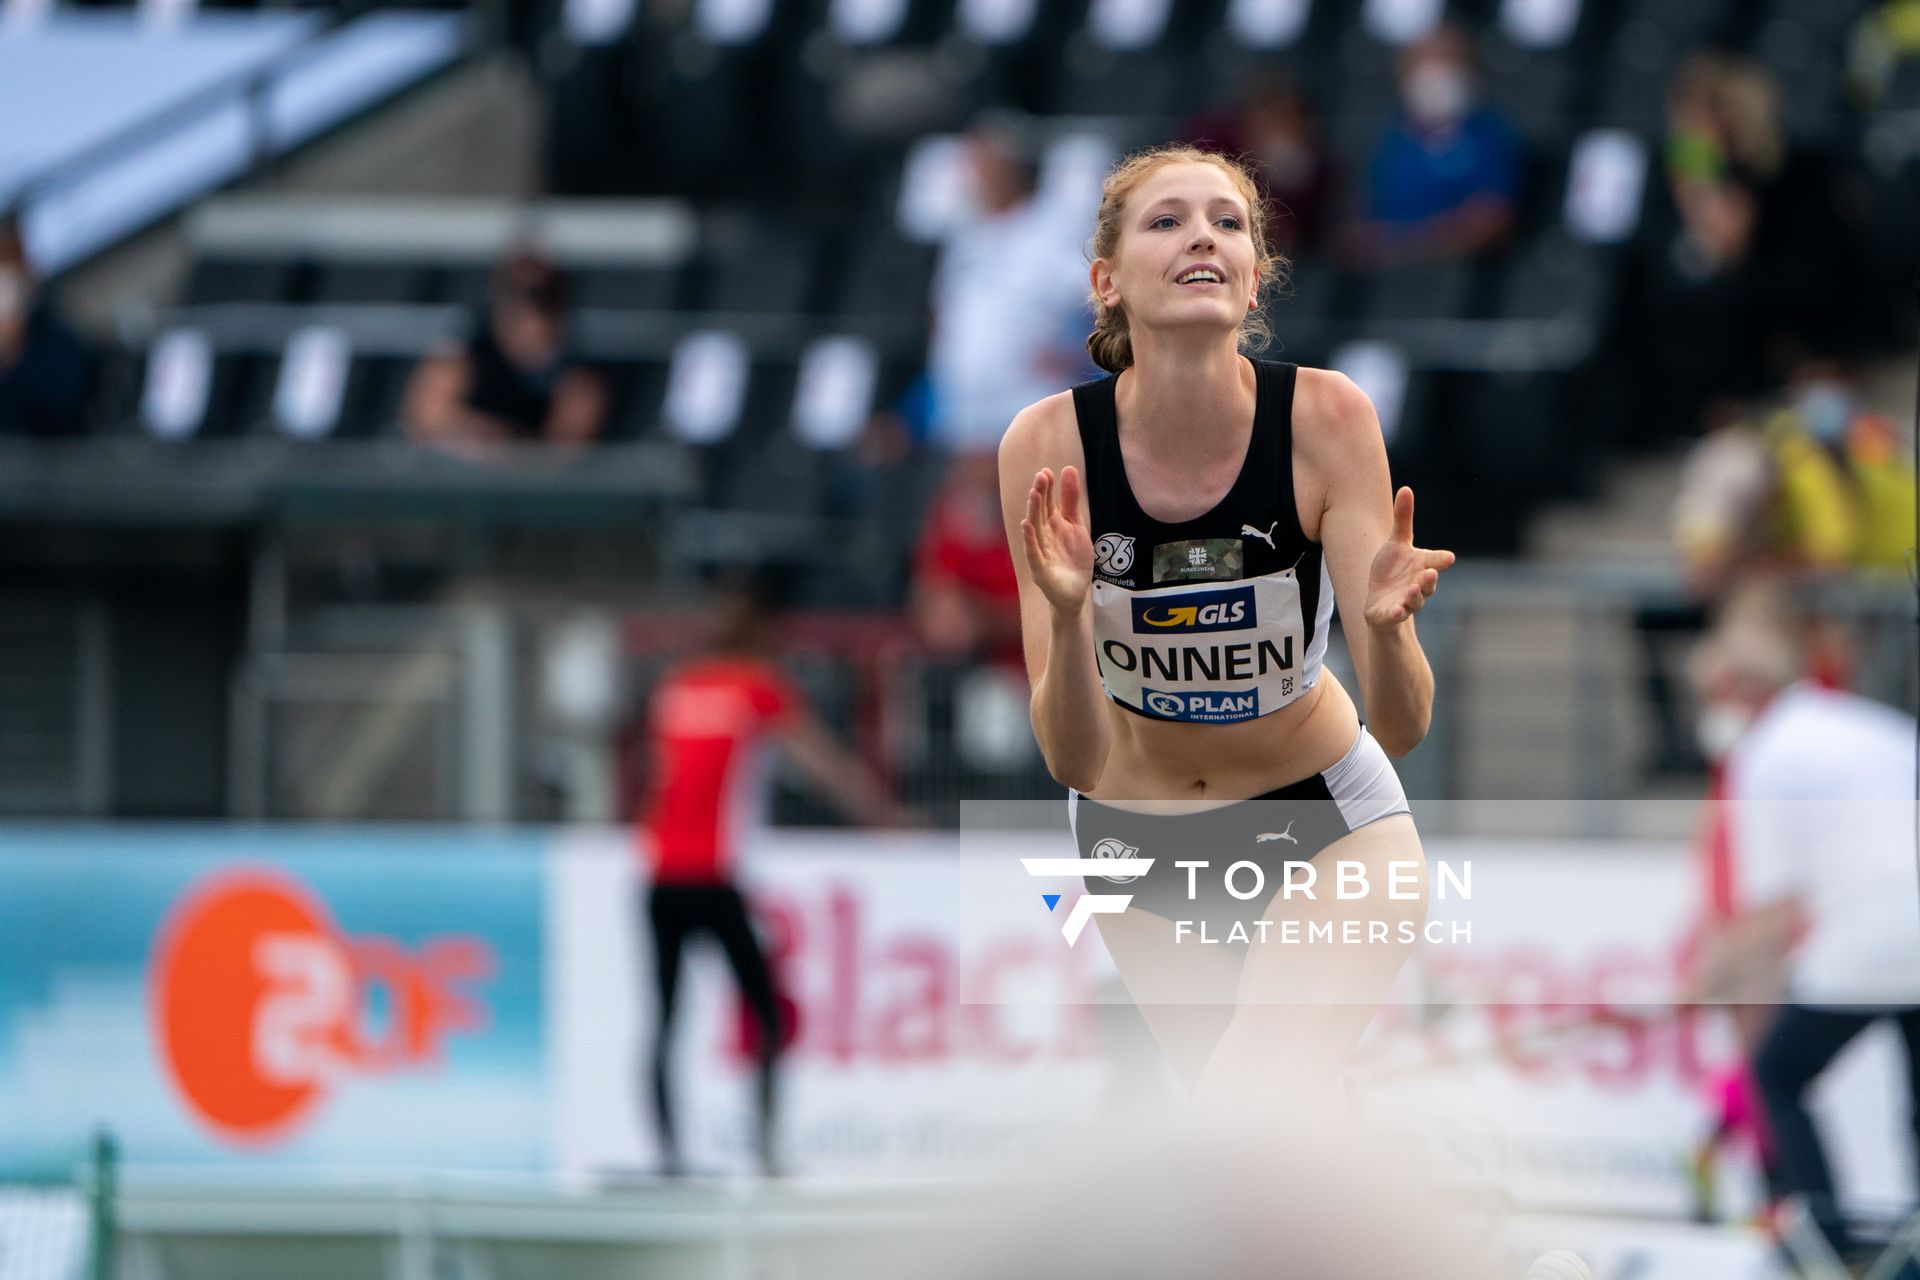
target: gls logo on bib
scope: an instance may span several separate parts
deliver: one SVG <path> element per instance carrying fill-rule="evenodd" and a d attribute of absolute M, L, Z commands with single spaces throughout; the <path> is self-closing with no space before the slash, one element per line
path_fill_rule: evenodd
<path fill-rule="evenodd" d="M 1134 633 L 1193 633 L 1254 628 L 1257 624 L 1254 587 L 1249 585 L 1213 591 L 1180 593 L 1174 600 L 1136 597 L 1131 601 Z"/>
<path fill-rule="evenodd" d="M 1252 719 L 1259 715 L 1259 695 L 1257 689 L 1242 691 L 1203 691 L 1188 693 L 1177 693 L 1151 689 L 1142 689 L 1142 703 L 1148 713 L 1159 718 L 1193 722 L 1223 723 Z"/>

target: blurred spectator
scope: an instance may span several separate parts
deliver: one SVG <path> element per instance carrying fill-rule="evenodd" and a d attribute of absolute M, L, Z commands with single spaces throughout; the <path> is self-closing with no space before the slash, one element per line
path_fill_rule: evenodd
<path fill-rule="evenodd" d="M 1778 86 L 1759 68 L 1730 55 L 1709 51 L 1687 59 L 1668 93 L 1665 201 L 1646 222 L 1635 268 L 1628 273 L 1632 295 L 1620 314 L 1647 402 L 1642 411 L 1656 435 L 1691 434 L 1726 421 L 1741 411 L 1741 404 L 1780 382 L 1792 349 L 1789 335 L 1803 335 L 1817 351 L 1844 351 L 1859 345 L 1868 316 L 1852 292 L 1860 277 L 1857 238 L 1849 229 L 1839 169 L 1817 153 L 1790 151 L 1780 121 Z"/>
<path fill-rule="evenodd" d="M 0 437 L 15 435 L 47 437 L 79 434 L 91 380 L 92 358 L 86 346 L 57 313 L 50 300 L 36 287 L 16 220 L 11 217 L 0 219 Z"/>
<path fill-rule="evenodd" d="M 1774 542 L 1795 548 L 1814 566 L 1872 570 L 1901 569 L 1913 544 L 1916 512 L 1912 464 L 1897 422 L 1867 410 L 1851 367 L 1837 359 L 1809 359 L 1797 368 L 1787 408 L 1774 415 L 1764 427 L 1776 478 L 1770 516 Z"/>
<path fill-rule="evenodd" d="M 1092 371 L 1083 343 L 1091 324 L 1085 313 L 1088 284 L 1083 222 L 1038 197 L 1039 165 L 1028 140 L 1011 125 L 997 123 L 974 128 L 966 138 L 966 155 L 976 211 L 961 221 L 943 246 L 932 290 L 933 328 L 928 367 L 932 396 L 931 426 L 933 443 L 952 453 L 993 452 L 1011 419 L 1029 403 L 1063 389 Z"/>
<path fill-rule="evenodd" d="M 1645 605 L 1634 614 L 1647 671 L 1647 690 L 1656 732 L 1655 750 L 1646 767 L 1649 773 L 1692 773 L 1701 762 L 1686 740 L 1665 651 L 1669 639 L 1698 634 L 1715 599 L 1752 574 L 1894 571 L 1902 567 L 1914 539 L 1916 500 L 1910 449 L 1896 421 L 1867 409 L 1854 367 L 1838 357 L 1806 357 L 1796 367 L 1785 395 L 1773 408 L 1715 428 L 1687 454 L 1673 511 L 1673 536 L 1686 570 L 1691 599 Z"/>
<path fill-rule="evenodd" d="M 427 357 L 416 370 L 405 393 L 403 413 L 408 434 L 421 443 L 478 459 L 498 454 L 501 445 L 530 440 L 577 448 L 593 441 L 602 430 L 607 398 L 601 376 L 572 357 L 567 349 L 569 280 L 560 269 L 534 252 L 521 249 L 496 268 L 487 314 L 464 344 L 449 347 Z"/>
<path fill-rule="evenodd" d="M 1335 165 L 1323 141 L 1318 118 L 1307 96 L 1289 76 L 1268 72 L 1251 80 L 1236 103 L 1228 110 L 1196 118 L 1183 132 L 1187 139 L 1203 149 L 1250 160 L 1264 196 L 1273 207 L 1268 224 L 1274 249 L 1291 257 L 1314 251 L 1323 243 L 1332 220 L 1338 185 Z"/>
<path fill-rule="evenodd" d="M 1822 570 L 1890 570 L 1902 567 L 1914 536 L 1916 510 L 1911 458 L 1897 422 L 1867 409 L 1853 368 L 1841 358 L 1809 358 L 1798 363 L 1783 403 L 1752 426 L 1743 420 L 1711 434 L 1689 455 L 1675 512 L 1675 534 L 1693 583 L 1703 594 L 1714 595 L 1733 575 L 1752 567 Z"/>
<path fill-rule="evenodd" d="M 1920 0 L 1888 0 L 1870 7 L 1856 22 L 1849 41 L 1848 76 L 1857 100 L 1869 109 L 1883 106 L 1900 78 L 1913 76 L 1915 67 L 1920 67 Z M 1920 95 L 1909 91 L 1901 105 L 1909 108 L 1920 105 Z"/>
<path fill-rule="evenodd" d="M 1499 245 L 1511 234 L 1522 180 L 1524 156 L 1522 143 L 1498 109 L 1479 99 L 1479 83 L 1470 42 L 1460 29 L 1444 24 L 1402 51 L 1397 72 L 1402 111 L 1378 143 L 1370 164 L 1366 219 L 1352 229 L 1350 254 L 1363 263 L 1447 259 L 1470 255 Z"/>
<path fill-rule="evenodd" d="M 1728 923 L 1746 960 L 1733 984 L 1747 1000 L 1780 993 L 1782 1005 L 1755 1051 L 1754 1069 L 1776 1153 L 1778 1192 L 1804 1198 L 1814 1219 L 1846 1262 L 1861 1262 L 1837 1198 L 1832 1173 L 1807 1102 L 1815 1083 L 1857 1034 L 1881 1019 L 1896 1024 L 1908 1058 L 1909 1123 L 1920 1138 L 1920 919 L 1912 790 L 1920 725 L 1907 713 L 1803 680 L 1805 627 L 1770 599 L 1742 597 L 1697 656 L 1695 676 L 1703 697 L 1703 719 L 1721 725 L 1715 736 L 1735 743 L 1726 765 L 1726 794 L 1733 847 L 1742 883 L 1742 908 Z"/>
<path fill-rule="evenodd" d="M 766 804 L 766 750 L 777 745 L 813 786 L 855 822 L 918 824 L 918 816 L 893 804 L 879 780 L 838 742 L 771 657 L 778 619 L 766 582 L 750 580 L 727 584 L 714 595 L 706 652 L 665 672 L 651 694 L 646 726 L 650 779 L 639 836 L 650 874 L 646 908 L 654 949 L 657 1004 L 650 1068 L 650 1097 L 667 1173 L 683 1172 L 672 1103 L 672 1034 L 685 943 L 706 933 L 719 942 L 757 1023 L 759 1151 L 764 1170 L 775 1172 L 775 1066 L 782 1042 L 775 983 L 736 881 L 739 859 Z"/>
<path fill-rule="evenodd" d="M 986 661 L 1023 671 L 1017 582 L 1001 511 L 996 460 L 993 454 L 973 453 L 957 458 L 946 483 L 932 505 L 916 552 L 909 604 L 922 642 L 936 657 L 955 663 Z"/>

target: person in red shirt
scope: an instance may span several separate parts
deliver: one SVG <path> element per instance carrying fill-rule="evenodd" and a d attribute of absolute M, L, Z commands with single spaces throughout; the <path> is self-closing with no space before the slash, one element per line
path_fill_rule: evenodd
<path fill-rule="evenodd" d="M 773 1172 L 775 1064 L 781 1044 L 774 980 L 734 877 L 740 848 L 758 823 L 768 794 L 767 764 L 775 746 L 834 805 L 855 821 L 886 824 L 910 819 L 888 797 L 877 778 L 837 741 L 770 657 L 773 611 L 766 593 L 753 583 L 735 583 L 717 592 L 708 652 L 668 670 L 653 690 L 646 721 L 651 781 L 638 836 L 651 878 L 646 906 L 654 944 L 657 999 L 651 1070 L 652 1102 L 667 1172 L 682 1170 L 669 1089 L 673 1020 L 685 943 L 704 933 L 720 943 L 757 1025 L 760 1158 L 766 1171 Z"/>
<path fill-rule="evenodd" d="M 1024 671 L 1020 631 L 1018 580 L 1001 522 L 996 457 L 987 453 L 955 456 L 948 479 L 932 503 L 915 552 L 909 606 L 917 631 L 935 656 L 954 662 L 986 661 Z"/>

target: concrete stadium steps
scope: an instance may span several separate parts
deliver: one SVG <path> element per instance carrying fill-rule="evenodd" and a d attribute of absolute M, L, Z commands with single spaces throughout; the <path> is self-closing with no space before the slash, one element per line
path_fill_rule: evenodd
<path fill-rule="evenodd" d="M 1479 607 L 1463 621 L 1449 678 L 1457 683 L 1446 692 L 1458 702 L 1457 794 L 1470 798 L 1591 799 L 1617 793 L 1617 782 L 1634 774 L 1645 734 L 1640 664 L 1629 620 L 1574 608 L 1515 603 Z M 1597 774 L 1586 762 L 1605 761 Z"/>
<path fill-rule="evenodd" d="M 1679 490 L 1684 448 L 1674 453 L 1642 458 L 1617 459 L 1610 465 L 1602 496 L 1595 501 L 1551 506 L 1539 513 L 1530 525 L 1526 540 L 1526 558 L 1534 561 L 1565 564 L 1625 563 L 1645 566 L 1678 563 L 1671 536 L 1673 504 Z"/>

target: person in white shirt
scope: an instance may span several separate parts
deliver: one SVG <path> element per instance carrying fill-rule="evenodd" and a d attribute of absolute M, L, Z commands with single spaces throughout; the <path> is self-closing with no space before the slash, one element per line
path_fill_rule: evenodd
<path fill-rule="evenodd" d="M 1695 659 L 1704 736 L 1734 743 L 1727 760 L 1726 791 L 1745 924 L 1757 934 L 1788 940 L 1778 1015 L 1756 1045 L 1753 1068 L 1777 1151 L 1777 1193 L 1801 1196 L 1841 1256 L 1855 1251 L 1835 1194 L 1834 1178 L 1806 1101 L 1814 1083 L 1861 1032 L 1883 1018 L 1897 1024 L 1907 1054 L 1912 1126 L 1920 1141 L 1920 857 L 1915 795 L 1919 725 L 1909 713 L 1798 678 L 1805 667 L 1801 628 L 1783 613 L 1764 606 L 1739 610 L 1711 635 Z"/>
<path fill-rule="evenodd" d="M 1010 420 L 1029 403 L 1063 389 L 1093 372 L 1080 343 L 1087 327 L 1084 247 L 1086 211 L 1061 208 L 1041 196 L 1039 166 L 1028 141 L 1009 123 L 977 125 L 966 137 L 966 153 L 976 213 L 950 232 L 941 253 L 932 291 L 933 329 L 927 366 L 934 399 L 931 439 L 949 454 L 993 454 Z"/>

